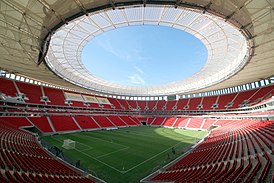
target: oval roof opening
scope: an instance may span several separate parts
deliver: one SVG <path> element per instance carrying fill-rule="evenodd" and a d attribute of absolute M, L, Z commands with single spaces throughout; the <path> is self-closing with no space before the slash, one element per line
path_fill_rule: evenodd
<path fill-rule="evenodd" d="M 52 36 L 46 58 L 46 62 L 50 69 L 58 75 L 68 81 L 76 85 L 89 89 L 100 92 L 117 95 L 144 96 L 152 96 L 180 94 L 206 88 L 222 82 L 239 72 L 246 64 L 250 57 L 250 45 L 244 34 L 238 28 L 221 18 L 211 14 L 205 13 L 201 10 L 163 5 L 148 5 L 145 7 L 141 5 L 139 6 L 126 6 L 120 9 L 106 9 L 90 13 L 86 16 L 82 16 L 73 20 L 59 28 Z M 130 83 L 122 84 L 116 81 L 109 81 L 98 76 L 87 69 L 82 60 L 82 52 L 86 45 L 93 39 L 100 35 L 107 34 L 116 29 L 131 26 L 142 26 L 140 25 L 163 26 L 180 30 L 182 32 L 186 32 L 194 36 L 201 41 L 206 48 L 207 52 L 207 60 L 203 67 L 198 71 L 185 79 L 179 80 L 177 78 L 164 84 L 155 85 L 151 84 L 145 85 L 146 81 L 138 76 L 136 76 L 136 72 L 141 72 L 142 68 L 133 67 L 131 72 L 123 76 L 125 79 L 133 81 L 131 86 Z M 166 66 L 164 67 L 175 68 L 174 64 L 170 67 Z M 150 50 L 155 50 L 156 48 L 151 47 Z M 143 85 L 135 85 L 140 82 Z M 183 40 L 181 47 L 185 44 Z M 174 54 L 178 54 L 175 49 Z M 171 55 L 167 51 L 166 55 Z"/>
<path fill-rule="evenodd" d="M 97 77 L 107 81 L 118 83 L 123 85 L 136 86 L 154 86 L 166 84 L 177 81 L 183 80 L 199 71 L 204 65 L 207 59 L 207 49 L 201 41 L 193 35 L 178 29 L 163 26 L 147 25 L 143 25 L 139 26 L 131 26 L 115 29 L 100 35 L 96 37 L 86 44 L 82 52 L 82 61 L 85 67 L 93 74 Z"/>

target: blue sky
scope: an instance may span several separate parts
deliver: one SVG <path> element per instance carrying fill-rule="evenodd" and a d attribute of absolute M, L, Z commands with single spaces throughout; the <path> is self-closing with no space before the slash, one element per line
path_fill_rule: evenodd
<path fill-rule="evenodd" d="M 200 70 L 207 60 L 207 51 L 203 43 L 192 35 L 183 31 L 172 28 L 161 26 L 143 25 L 145 26 L 132 26 L 115 29 L 100 35 L 91 40 L 84 48 L 82 54 L 82 59 L 83 63 L 88 70 L 96 76 L 105 80 L 132 86 L 150 86 L 163 84 L 184 79 Z"/>

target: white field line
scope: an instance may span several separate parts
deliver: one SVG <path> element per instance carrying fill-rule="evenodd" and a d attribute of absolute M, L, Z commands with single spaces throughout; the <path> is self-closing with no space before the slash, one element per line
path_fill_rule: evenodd
<path fill-rule="evenodd" d="M 91 147 L 85 144 L 81 143 L 77 141 L 74 141 L 82 145 L 88 147 L 86 149 L 82 150 L 77 150 L 79 151 L 83 151 L 93 149 L 93 147 Z M 57 139 L 56 138 L 57 141 L 62 142 L 64 141 Z M 75 149 L 76 149 L 76 148 L 75 147 Z"/>
<path fill-rule="evenodd" d="M 91 147 L 85 144 L 81 143 L 77 141 L 74 141 L 82 145 L 88 147 L 85 149 L 80 151 L 83 151 L 93 149 L 93 147 Z M 57 140 L 61 142 L 63 142 L 61 140 L 57 139 L 55 140 Z"/>
<path fill-rule="evenodd" d="M 86 139 L 86 137 L 89 138 L 96 139 L 106 142 L 119 145 L 120 146 L 125 148 L 129 148 L 129 147 L 121 144 L 110 141 L 98 138 L 97 137 L 85 136 Z"/>
<path fill-rule="evenodd" d="M 130 148 L 128 147 L 124 147 L 126 148 L 119 149 L 115 151 L 105 154 L 98 156 L 95 158 L 99 158 L 107 156 L 117 152 L 122 151 Z"/>
<path fill-rule="evenodd" d="M 78 150 L 82 152 L 85 151 L 93 149 L 94 148 L 90 147 L 82 150 Z"/>
<path fill-rule="evenodd" d="M 87 147 L 89 147 L 81 151 L 83 151 L 93 149 L 93 147 L 87 145 L 79 142 L 77 141 L 75 141 L 75 142 Z"/>
<path fill-rule="evenodd" d="M 91 156 L 88 154 L 84 152 L 82 152 L 77 149 L 74 149 L 81 153 L 99 162 L 111 168 L 112 169 L 113 169 L 121 173 L 123 173 L 123 172 L 108 164 L 103 162 L 103 161 L 100 160 L 96 158 Z"/>
<path fill-rule="evenodd" d="M 178 143 L 171 147 L 153 156 L 148 159 L 147 159 L 144 161 L 140 163 L 125 171 L 122 172 L 125 173 L 126 173 L 134 169 L 143 164 L 152 159 L 165 152 L 173 148 L 174 147 L 178 146 L 180 143 L 183 143 L 181 142 Z"/>
<path fill-rule="evenodd" d="M 151 157 L 140 163 L 125 171 L 121 171 L 114 167 L 96 158 L 99 158 L 97 157 L 93 157 L 86 153 L 77 149 L 76 147 L 75 150 L 93 159 L 94 159 L 99 162 L 119 172 L 123 174 L 124 174 L 134 169 L 148 161 L 152 159 L 165 152 L 169 150 L 173 147 L 175 147 L 179 144 L 183 142 L 180 142 L 171 147 Z M 127 148 L 128 148 L 130 147 L 126 147 L 122 149 L 119 149 L 119 151 L 124 150 Z M 98 157 L 101 157 L 105 155 L 109 155 L 110 153 L 106 154 L 103 155 Z M 57 140 L 61 142 L 63 141 L 59 140 Z M 107 142 L 109 142 L 108 140 Z M 113 153 L 112 151 L 111 153 Z"/>
<path fill-rule="evenodd" d="M 181 143 L 183 143 L 184 142 L 179 142 L 173 146 L 168 148 L 165 150 L 151 157 L 140 163 L 125 171 L 121 171 L 114 167 L 96 158 L 98 158 L 103 157 L 111 154 L 117 152 L 130 148 L 127 146 L 125 146 L 121 144 L 116 143 L 109 141 L 94 137 L 88 136 L 85 137 L 97 139 L 103 141 L 110 143 L 116 144 L 120 146 L 122 146 L 125 148 L 119 149 L 110 153 L 105 154 L 97 157 L 93 157 L 88 154 L 77 149 L 74 149 L 81 153 L 107 166 L 123 174 L 124 174 L 134 169 L 150 160 L 158 156 L 159 155 L 164 153 L 171 149 L 173 148 L 171 147 L 175 147 L 177 146 Z M 145 136 L 144 134 L 143 136 Z"/>
<path fill-rule="evenodd" d="M 121 173 L 123 173 L 123 172 L 119 170 L 114 167 L 113 167 L 110 165 L 106 163 L 105 163 L 102 161 L 94 157 L 93 157 L 86 153 L 81 151 L 76 148 L 73 150 L 75 150 L 85 155 L 86 156 L 87 156 L 105 165 Z M 58 141 L 63 142 L 61 140 L 55 139 Z"/>

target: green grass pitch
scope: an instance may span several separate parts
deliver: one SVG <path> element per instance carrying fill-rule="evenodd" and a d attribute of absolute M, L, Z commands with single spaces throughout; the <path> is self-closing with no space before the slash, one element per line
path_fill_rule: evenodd
<path fill-rule="evenodd" d="M 44 137 L 44 140 L 51 144 L 63 149 L 64 154 L 68 157 L 75 160 L 80 160 L 80 164 L 87 169 L 94 175 L 110 183 L 120 183 L 124 182 L 128 183 L 133 182 L 138 182 L 144 177 L 168 163 L 184 153 L 197 139 L 205 136 L 207 132 L 190 130 L 174 129 L 140 126 L 142 127 L 138 127 L 122 128 L 117 130 L 109 131 L 103 130 L 51 136 Z M 76 141 L 76 149 L 67 150 L 62 148 L 64 138 Z M 173 147 L 175 150 L 175 156 L 172 151 Z"/>

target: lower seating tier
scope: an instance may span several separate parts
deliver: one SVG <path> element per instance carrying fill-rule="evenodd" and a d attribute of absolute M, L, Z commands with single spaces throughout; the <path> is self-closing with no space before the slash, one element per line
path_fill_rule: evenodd
<path fill-rule="evenodd" d="M 27 132 L 21 130 L 12 124 L 5 122 L 1 122 L 0 125 L 0 182 L 8 183 L 13 182 L 58 182 L 84 182 L 91 183 L 95 181 L 81 175 L 81 172 L 66 164 L 56 159 L 45 151 L 40 145 L 36 138 L 32 135 Z"/>
<path fill-rule="evenodd" d="M 192 150 L 184 155 L 183 157 L 172 164 L 168 167 L 150 176 L 146 181 L 165 182 L 243 182 L 262 182 L 266 181 L 269 172 L 273 164 L 274 148 L 273 143 L 274 145 L 274 121 L 262 121 L 245 119 L 247 120 L 222 120 L 217 124 L 221 126 L 213 130 L 203 142 L 198 145 Z"/>

